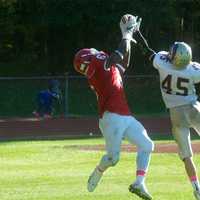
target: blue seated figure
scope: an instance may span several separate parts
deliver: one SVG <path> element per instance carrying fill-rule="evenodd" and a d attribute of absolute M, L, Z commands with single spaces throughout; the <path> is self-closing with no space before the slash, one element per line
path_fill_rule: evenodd
<path fill-rule="evenodd" d="M 58 80 L 53 79 L 48 82 L 48 89 L 44 90 L 42 90 L 38 93 L 37 98 L 37 110 L 32 113 L 37 117 L 51 118 L 53 113 L 54 100 L 55 101 L 60 101 L 61 96 L 60 94 L 59 85 L 60 85 Z"/>

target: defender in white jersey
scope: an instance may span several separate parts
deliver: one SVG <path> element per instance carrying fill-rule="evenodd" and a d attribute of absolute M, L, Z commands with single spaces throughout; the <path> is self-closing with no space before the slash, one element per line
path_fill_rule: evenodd
<path fill-rule="evenodd" d="M 178 145 L 180 158 L 183 160 L 187 174 L 192 184 L 194 191 L 194 195 L 197 200 L 200 200 L 200 187 L 197 174 L 195 165 L 192 158 L 193 154 L 191 146 L 190 133 L 190 128 L 193 127 L 200 136 L 200 104 L 197 100 L 197 95 L 195 89 L 195 84 L 200 82 L 200 64 L 196 62 L 192 62 L 192 52 L 190 46 L 183 42 L 175 42 L 171 47 L 169 52 L 163 51 L 154 54 L 151 58 L 153 62 L 153 66 L 158 70 L 160 79 L 160 87 L 163 99 L 165 104 L 168 109 L 169 107 L 171 121 L 172 125 L 172 131 L 175 139 Z"/>

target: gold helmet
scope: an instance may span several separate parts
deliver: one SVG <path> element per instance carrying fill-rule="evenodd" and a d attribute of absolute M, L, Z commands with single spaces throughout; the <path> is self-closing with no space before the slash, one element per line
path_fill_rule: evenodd
<path fill-rule="evenodd" d="M 184 68 L 191 62 L 192 58 L 192 51 L 190 46 L 184 42 L 174 42 L 174 44 L 170 47 L 169 54 L 170 55 L 168 55 L 171 62 L 177 70 L 178 69 L 182 69 Z"/>

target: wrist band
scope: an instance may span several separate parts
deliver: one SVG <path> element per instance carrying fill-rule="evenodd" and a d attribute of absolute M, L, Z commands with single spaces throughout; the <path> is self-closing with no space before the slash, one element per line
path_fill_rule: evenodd
<path fill-rule="evenodd" d="M 116 53 L 120 56 L 121 60 L 123 60 L 124 56 L 119 50 L 115 50 L 115 54 Z"/>

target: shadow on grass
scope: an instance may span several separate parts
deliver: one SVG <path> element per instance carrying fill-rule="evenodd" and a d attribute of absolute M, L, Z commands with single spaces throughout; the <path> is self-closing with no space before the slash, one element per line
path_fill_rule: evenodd
<path fill-rule="evenodd" d="M 1 138 L 0 141 L 0 145 L 4 143 L 11 142 L 31 141 L 48 141 L 65 140 L 90 140 L 102 138 L 102 136 L 101 134 L 97 134 L 90 136 L 92 135 L 87 134 L 83 134 L 81 135 L 76 136 L 78 135 L 70 136 L 70 137 L 67 135 L 54 136 L 56 135 L 48 136 L 27 136 L 23 137 L 5 138 Z M 149 137 L 154 141 L 161 141 L 174 140 L 174 139 L 172 134 L 165 134 L 155 133 L 153 134 L 149 134 Z M 191 140 L 195 140 L 200 139 L 199 135 L 193 132 L 191 132 Z"/>
<path fill-rule="evenodd" d="M 149 134 L 150 138 L 155 141 L 159 141 L 162 140 L 160 141 L 165 140 L 174 140 L 174 138 L 172 134 Z M 191 134 L 191 140 L 195 140 L 200 139 L 200 136 L 192 131 Z"/>

